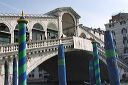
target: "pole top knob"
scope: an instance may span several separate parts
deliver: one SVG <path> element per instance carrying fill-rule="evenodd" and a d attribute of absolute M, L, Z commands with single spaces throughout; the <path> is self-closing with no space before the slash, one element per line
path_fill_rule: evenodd
<path fill-rule="evenodd" d="M 24 11 L 22 9 L 22 18 L 24 15 Z"/>

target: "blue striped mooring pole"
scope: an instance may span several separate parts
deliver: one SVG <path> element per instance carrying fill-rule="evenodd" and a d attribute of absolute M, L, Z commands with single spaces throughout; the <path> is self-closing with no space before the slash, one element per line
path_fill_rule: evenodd
<path fill-rule="evenodd" d="M 58 47 L 58 75 L 59 81 L 59 85 L 67 85 L 66 76 L 66 70 L 65 61 L 64 48 L 63 44 L 60 44 Z"/>
<path fill-rule="evenodd" d="M 20 18 L 17 22 L 18 22 L 19 30 L 19 42 L 17 43 L 19 43 L 18 58 L 18 82 L 19 80 L 18 85 L 27 85 L 27 81 L 26 68 L 26 29 L 28 21 L 25 19 L 23 12 L 22 11 L 22 16 Z"/>
<path fill-rule="evenodd" d="M 89 71 L 90 81 L 90 85 L 94 85 L 95 83 L 95 77 L 94 64 L 93 59 L 92 57 L 89 61 Z"/>
<path fill-rule="evenodd" d="M 120 85 L 120 80 L 119 76 L 117 63 L 116 60 L 115 45 L 114 47 L 113 39 L 112 35 L 110 31 L 105 31 L 104 40 L 105 38 L 104 42 L 105 40 L 105 46 L 106 60 L 108 68 L 109 79 L 110 81 L 110 85 Z"/>

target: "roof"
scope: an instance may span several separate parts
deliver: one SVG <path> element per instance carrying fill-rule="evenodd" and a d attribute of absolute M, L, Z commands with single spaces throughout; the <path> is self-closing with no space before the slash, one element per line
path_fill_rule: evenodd
<path fill-rule="evenodd" d="M 79 19 L 80 17 L 80 15 L 74 11 L 71 7 L 59 7 L 61 8 L 57 8 L 49 12 L 45 13 L 45 15 L 55 15 L 55 13 L 63 11 L 70 11 L 73 15 L 74 13 L 75 17 Z"/>
<path fill-rule="evenodd" d="M 49 17 L 53 18 L 54 16 L 47 15 L 41 14 L 24 14 L 25 17 Z M 20 17 L 22 15 L 19 13 L 20 14 L 16 13 L 0 13 L 0 16 L 10 16 L 14 17 L 12 16 L 16 17 Z"/>

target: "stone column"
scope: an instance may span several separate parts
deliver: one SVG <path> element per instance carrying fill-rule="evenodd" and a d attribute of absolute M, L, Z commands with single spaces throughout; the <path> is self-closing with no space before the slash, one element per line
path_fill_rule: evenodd
<path fill-rule="evenodd" d="M 0 63 L 0 80 L 1 82 L 0 82 L 0 85 L 3 85 L 2 81 L 3 82 L 3 73 L 2 73 L 2 67 L 3 67 L 2 63 Z M 1 61 L 0 61 L 1 62 Z"/>
<path fill-rule="evenodd" d="M 75 36 L 78 37 L 78 31 L 79 19 L 76 19 L 75 28 Z"/>
<path fill-rule="evenodd" d="M 63 33 L 62 22 L 62 13 L 60 11 L 58 14 L 59 18 L 58 16 L 58 30 L 59 28 L 58 34 L 58 36 L 60 39 Z"/>
<path fill-rule="evenodd" d="M 17 77 L 18 74 L 17 69 L 17 60 L 15 56 L 13 59 L 13 85 L 18 85 L 17 79 L 18 75 Z"/>
<path fill-rule="evenodd" d="M 14 43 L 14 30 L 11 30 L 11 43 Z"/>
<path fill-rule="evenodd" d="M 5 60 L 4 69 L 4 74 L 5 72 L 4 76 L 5 74 L 4 81 L 4 85 L 9 85 L 9 79 L 8 81 L 9 77 L 8 79 L 9 75 L 9 68 L 8 70 L 9 66 L 8 62 L 9 61 Z"/>

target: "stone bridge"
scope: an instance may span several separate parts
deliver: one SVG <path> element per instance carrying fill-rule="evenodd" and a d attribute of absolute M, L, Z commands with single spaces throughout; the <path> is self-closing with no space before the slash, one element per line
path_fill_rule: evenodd
<path fill-rule="evenodd" d="M 28 74 L 34 69 L 42 63 L 47 60 L 53 57 L 54 56 L 58 55 L 58 46 L 60 43 L 64 44 L 65 52 L 76 51 L 78 51 L 78 49 L 74 49 L 74 42 L 72 37 L 66 37 L 68 38 L 54 39 L 49 40 L 35 41 L 29 42 L 26 44 L 27 52 L 27 74 Z M 4 44 L 0 46 L 0 58 L 1 68 L 0 66 L 1 70 L 0 69 L 1 73 L 1 78 L 2 82 L 1 83 L 5 82 L 4 81 L 4 63 L 6 59 L 9 63 L 9 80 L 11 83 L 13 69 L 12 62 L 12 61 L 14 57 L 18 58 L 18 44 L 16 43 L 12 43 L 14 44 Z M 126 72 L 128 72 L 128 66 L 125 65 L 121 60 L 117 58 L 117 62 L 119 67 L 120 76 L 122 79 L 122 75 Z M 106 64 L 104 52 L 104 48 L 99 46 L 99 48 L 98 46 L 100 60 Z M 86 52 L 91 53 L 93 52 L 89 52 L 88 51 Z M 1 85 L 3 85 L 2 83 Z"/>

